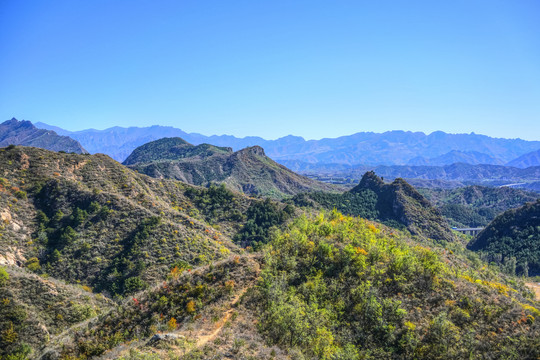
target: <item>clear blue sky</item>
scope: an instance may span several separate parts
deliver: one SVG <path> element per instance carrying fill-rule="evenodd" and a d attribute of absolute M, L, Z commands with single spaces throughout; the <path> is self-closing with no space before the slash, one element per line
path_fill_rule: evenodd
<path fill-rule="evenodd" d="M 430 132 L 440 130 L 456 133 L 476 132 L 498 137 L 517 137 L 540 141 L 540 0 L 366 1 L 297 1 L 289 0 L 253 1 L 65 0 L 0 0 L 0 119 L 17 118 L 44 122 L 72 130 L 117 126 L 173 125 L 186 131 L 210 134 L 256 135 L 271 139 L 290 134 L 311 138 L 334 137 L 362 131 L 379 132 L 396 129 Z"/>

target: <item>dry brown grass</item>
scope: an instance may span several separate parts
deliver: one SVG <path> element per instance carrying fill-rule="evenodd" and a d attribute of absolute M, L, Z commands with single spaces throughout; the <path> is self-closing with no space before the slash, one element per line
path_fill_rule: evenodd
<path fill-rule="evenodd" d="M 537 300 L 540 300 L 540 285 L 539 283 L 535 283 L 531 282 L 530 283 L 526 283 L 526 286 L 530 288 L 534 293 Z"/>

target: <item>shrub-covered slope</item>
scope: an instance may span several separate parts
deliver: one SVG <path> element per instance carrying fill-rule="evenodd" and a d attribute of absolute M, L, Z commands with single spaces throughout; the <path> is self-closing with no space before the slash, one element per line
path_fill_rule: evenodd
<path fill-rule="evenodd" d="M 469 186 L 455 189 L 420 189 L 419 191 L 433 204 L 437 207 L 452 226 L 467 227 L 485 226 L 501 213 L 507 210 L 521 206 L 527 202 L 535 201 L 536 199 L 540 198 L 539 194 L 509 187 L 498 187 Z"/>
<path fill-rule="evenodd" d="M 225 147 L 218 147 L 208 144 L 202 144 L 195 146 L 178 137 L 174 138 L 165 138 L 147 143 L 141 146 L 137 147 L 123 163 L 125 165 L 133 165 L 139 163 L 146 163 L 155 161 L 176 160 L 193 157 L 200 157 L 204 158 L 218 154 L 231 154 L 233 149 Z"/>
<path fill-rule="evenodd" d="M 38 129 L 29 121 L 19 121 L 14 118 L 0 124 L 0 147 L 11 145 L 20 145 L 36 147 L 56 151 L 60 151 L 80 153 L 88 152 L 82 147 L 80 143 L 67 136 L 61 136 L 50 130 Z"/>
<path fill-rule="evenodd" d="M 467 245 L 471 250 L 482 251 L 488 255 L 489 260 L 504 264 L 508 267 L 512 267 L 509 272 L 517 272 L 518 274 L 533 275 L 540 275 L 540 199 L 535 202 L 529 203 L 517 209 L 508 210 L 497 217 L 479 234 Z"/>
<path fill-rule="evenodd" d="M 347 217 L 334 212 L 297 218 L 282 231 L 273 232 L 270 243 L 263 248 L 264 259 L 243 255 L 187 272 L 172 271 L 169 281 L 135 296 L 87 327 L 75 331 L 69 340 L 50 344 L 47 353 L 80 358 L 95 357 L 133 359 L 209 359 L 232 358 L 321 359 L 460 359 L 479 358 L 536 359 L 540 354 L 539 303 L 532 300 L 524 286 L 486 266 L 456 243 L 449 244 L 453 250 L 425 241 L 413 240 L 403 233 L 362 219 Z"/>
<path fill-rule="evenodd" d="M 135 173 L 104 155 L 82 155 L 57 153 L 35 148 L 16 147 L 0 149 L 0 215 L 3 222 L 0 231 L 0 262 L 13 265 L 30 266 L 38 273 L 44 273 L 73 282 L 77 281 L 110 295 L 120 295 L 139 290 L 163 277 L 174 263 L 195 265 L 208 263 L 223 258 L 231 251 L 236 252 L 237 248 L 230 239 L 244 220 L 242 212 L 248 208 L 252 200 L 223 188 L 202 189 L 172 181 L 160 181 Z M 37 258 L 32 265 L 27 264 L 29 258 Z M 212 226 L 208 222 L 211 218 Z"/>
<path fill-rule="evenodd" d="M 536 359 L 540 354 L 540 329 L 538 303 L 523 298 L 504 277 L 485 267 L 475 265 L 447 250 L 428 243 L 411 242 L 398 231 L 383 228 L 367 221 L 343 216 L 336 212 L 311 218 L 299 218 L 285 231 L 277 235 L 265 252 L 265 261 L 258 287 L 259 295 L 255 307 L 261 312 L 258 327 L 268 340 L 285 348 L 300 350 L 307 358 L 330 359 L 388 359 L 392 358 L 427 359 L 466 359 L 475 358 Z M 453 248 L 458 251 L 460 244 Z"/>
<path fill-rule="evenodd" d="M 302 192 L 317 190 L 334 191 L 339 188 L 333 185 L 323 183 L 298 175 L 267 157 L 261 147 L 251 147 L 232 153 L 229 148 L 220 148 L 205 144 L 193 146 L 178 138 L 165 138 L 144 145 L 134 150 L 125 163 L 135 170 L 156 178 L 167 178 L 180 180 L 195 185 L 207 185 L 212 182 L 224 183 L 233 189 L 252 195 L 259 195 L 280 198 Z"/>
<path fill-rule="evenodd" d="M 59 334 L 63 329 L 105 312 L 112 307 L 112 302 L 101 296 L 92 294 L 89 288 L 71 286 L 51 278 L 47 280 L 15 266 L 9 266 L 5 268 L 0 267 L 0 358 L 11 359 L 7 355 L 16 356 L 11 358 L 23 359 L 27 356 L 32 358 L 43 344 Z"/>
<path fill-rule="evenodd" d="M 357 186 L 351 190 L 342 194 L 332 194 L 319 192 L 299 195 L 293 198 L 293 202 L 300 206 L 319 204 L 326 209 L 336 209 L 346 214 L 383 222 L 394 227 L 406 227 L 412 234 L 424 236 L 438 240 L 453 241 L 454 237 L 446 221 L 434 207 L 419 193 L 403 179 L 397 179 L 389 184 L 385 184 L 382 179 L 377 176 L 372 172 L 367 172 Z"/>
<path fill-rule="evenodd" d="M 148 291 L 137 295 L 125 301 L 121 306 L 95 321 L 87 327 L 73 332 L 70 340 L 50 344 L 42 353 L 54 356 L 85 358 L 98 356 L 116 347 L 123 348 L 124 344 L 135 341 L 137 346 L 143 346 L 148 343 L 151 337 L 158 332 L 176 333 L 175 338 L 193 335 L 195 329 L 187 329 L 185 325 L 200 320 L 203 315 L 208 316 L 208 308 L 218 305 L 227 306 L 227 301 L 245 292 L 247 288 L 253 286 L 258 272 L 258 264 L 252 259 L 246 256 L 238 256 L 214 264 L 214 265 L 188 271 L 176 268 L 171 272 L 169 281 L 164 282 Z M 112 358 L 117 358 L 114 351 L 108 355 Z M 193 348 L 193 344 L 183 343 L 189 348 Z M 210 320 L 205 318 L 205 322 Z"/>
<path fill-rule="evenodd" d="M 460 242 L 432 241 L 446 224 L 422 196 L 401 179 L 389 184 L 369 173 L 359 186 L 349 193 L 372 205 L 366 211 L 406 225 L 416 236 L 363 219 L 344 216 L 336 211 L 300 216 L 292 206 L 249 198 L 220 186 L 198 187 L 174 181 L 153 179 L 128 169 L 104 155 L 61 154 L 35 148 L 11 147 L 0 150 L 0 262 L 7 270 L 0 268 L 0 337 L 5 357 L 24 359 L 31 350 L 30 358 L 62 359 L 217 359 L 221 358 L 328 359 L 412 358 L 427 359 L 485 358 L 534 359 L 540 356 L 539 307 L 525 287 L 512 277 L 501 274 L 496 267 L 486 266 L 475 254 L 463 248 Z M 89 291 L 115 296 L 116 306 Z M 80 286 L 62 285 L 55 278 Z M 235 244 L 253 247 L 246 252 Z M 360 201 L 354 209 L 366 209 Z"/>

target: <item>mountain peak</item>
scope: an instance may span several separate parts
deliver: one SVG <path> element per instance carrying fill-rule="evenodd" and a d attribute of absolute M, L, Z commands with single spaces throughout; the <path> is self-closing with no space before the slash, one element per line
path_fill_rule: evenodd
<path fill-rule="evenodd" d="M 453 241 L 454 237 L 447 223 L 429 201 L 424 197 L 412 186 L 402 178 L 398 178 L 389 184 L 385 184 L 381 177 L 377 176 L 374 171 L 368 171 L 364 175 L 358 185 L 349 192 L 362 196 L 366 191 L 373 193 L 376 198 L 376 210 L 382 220 L 397 221 L 406 226 L 411 233 L 416 235 L 420 235 L 440 241 Z"/>
<path fill-rule="evenodd" d="M 165 144 L 172 139 L 161 139 L 139 147 L 126 160 L 124 164 L 137 171 L 157 178 L 170 178 L 183 181 L 195 185 L 206 186 L 212 183 L 225 183 L 232 189 L 253 195 L 261 195 L 276 198 L 282 198 L 288 195 L 294 195 L 301 192 L 319 190 L 336 190 L 335 186 L 304 177 L 295 173 L 267 157 L 263 148 L 259 146 L 250 146 L 233 153 L 231 148 L 219 147 L 207 144 L 203 144 L 195 146 L 187 144 L 169 148 L 164 147 L 160 148 L 159 144 Z"/>
<path fill-rule="evenodd" d="M 41 148 L 54 151 L 60 151 L 80 153 L 87 153 L 80 143 L 67 136 L 61 136 L 51 130 L 37 128 L 29 121 L 24 120 L 19 121 L 15 117 L 0 124 L 0 148 L 11 144 L 16 145 L 29 146 Z"/>
<path fill-rule="evenodd" d="M 260 156 L 266 156 L 264 149 L 261 147 L 256 145 L 256 146 L 247 147 L 243 149 L 238 151 L 238 153 L 253 155 Z"/>
<path fill-rule="evenodd" d="M 384 181 L 380 177 L 376 175 L 374 171 L 367 171 L 363 176 L 359 184 L 351 190 L 349 191 L 354 192 L 358 192 L 364 189 L 368 189 L 372 190 L 376 192 L 384 185 Z"/>
<path fill-rule="evenodd" d="M 35 128 L 33 124 L 29 121 L 25 120 L 18 121 L 14 116 L 13 118 L 2 123 L 1 125 L 5 125 L 10 126 L 21 128 Z"/>
<path fill-rule="evenodd" d="M 157 161 L 177 160 L 196 156 L 204 158 L 219 154 L 225 154 L 232 153 L 232 149 L 228 147 L 219 147 L 208 144 L 193 145 L 179 137 L 173 137 L 171 138 L 163 138 L 147 143 L 136 148 L 128 157 L 124 162 L 124 165 L 133 165 L 137 163 L 149 163 Z"/>

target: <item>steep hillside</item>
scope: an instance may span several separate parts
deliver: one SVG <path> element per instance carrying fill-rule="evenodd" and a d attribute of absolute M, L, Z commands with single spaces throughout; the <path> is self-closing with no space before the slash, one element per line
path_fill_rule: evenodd
<path fill-rule="evenodd" d="M 506 165 L 509 166 L 521 168 L 525 168 L 533 166 L 540 166 L 540 150 L 537 150 L 523 155 L 507 163 Z"/>
<path fill-rule="evenodd" d="M 233 189 L 252 195 L 259 195 L 280 198 L 306 191 L 321 190 L 330 191 L 340 189 L 330 184 L 326 184 L 301 176 L 278 164 L 266 156 L 264 150 L 257 146 L 244 149 L 233 153 L 229 148 L 220 148 L 206 144 L 193 146 L 178 138 L 169 139 L 165 138 L 144 145 L 134 150 L 133 154 L 128 157 L 125 164 L 137 171 L 156 178 L 167 178 L 180 180 L 195 185 L 207 185 L 213 182 L 224 183 Z"/>
<path fill-rule="evenodd" d="M 487 255 L 490 261 L 494 261 L 503 264 L 508 272 L 529 275 L 533 276 L 540 275 L 540 199 L 535 202 L 529 203 L 517 209 L 508 210 L 496 218 L 479 234 L 468 244 L 468 248 L 475 251 L 481 251 Z"/>
<path fill-rule="evenodd" d="M 271 343 L 299 350 L 307 358 L 330 359 L 402 359 L 535 358 L 540 355 L 540 327 L 536 319 L 539 314 L 538 304 L 522 298 L 516 290 L 504 285 L 505 278 L 462 259 L 450 251 L 425 243 L 410 242 L 403 234 L 360 219 L 346 218 L 335 211 L 312 218 L 300 218 L 285 231 L 277 236 L 265 253 L 265 263 L 258 289 L 261 293 L 262 313 L 259 319 L 259 329 Z"/>
<path fill-rule="evenodd" d="M 5 268 L 0 266 L 0 358 L 10 359 L 7 355 L 18 355 L 17 359 L 25 359 L 25 356 L 32 357 L 41 346 L 52 338 L 59 335 L 64 329 L 106 312 L 113 307 L 112 302 L 102 296 L 93 294 L 90 289 L 79 286 L 68 285 L 52 278 L 46 279 L 14 266 L 9 266 Z M 30 260 L 28 264 L 36 263 Z"/>
<path fill-rule="evenodd" d="M 105 155 L 81 155 L 56 153 L 36 148 L 17 147 L 0 149 L 0 213 L 3 225 L 0 231 L 0 261 L 12 265 L 25 265 L 29 258 L 37 258 L 32 267 L 37 273 L 43 273 L 72 282 L 79 282 L 111 296 L 119 296 L 139 290 L 163 278 L 174 264 L 185 267 L 212 262 L 238 250 L 231 240 L 245 219 L 243 213 L 249 208 L 251 200 L 222 188 L 202 189 L 172 181 L 159 181 L 129 170 Z"/>
<path fill-rule="evenodd" d="M 408 228 L 409 233 L 365 220 L 307 208 L 303 215 L 294 207 L 266 199 L 253 199 L 220 186 L 198 187 L 176 181 L 154 179 L 126 168 L 107 156 L 58 153 L 36 148 L 14 146 L 0 149 L 0 354 L 7 359 L 186 359 L 345 359 L 416 358 L 420 359 L 495 358 L 536 359 L 540 354 L 539 304 L 516 278 L 499 273 L 497 267 L 488 266 L 452 238 L 447 226 L 427 200 L 400 178 L 388 185 L 373 173 L 366 174 L 360 184 L 340 200 L 352 210 L 387 219 L 390 224 Z M 251 169 L 249 153 L 231 153 Z M 319 192 L 304 195 L 341 195 Z M 216 153 L 205 159 L 224 156 Z"/>
<path fill-rule="evenodd" d="M 178 355 L 183 355 L 199 346 L 202 348 L 206 343 L 201 330 L 221 321 L 221 317 L 226 310 L 230 309 L 247 290 L 254 287 L 259 270 L 259 264 L 248 256 L 237 256 L 208 266 L 194 269 L 189 272 L 181 270 L 171 274 L 170 279 L 147 291 L 125 301 L 122 305 L 96 320 L 89 327 L 79 329 L 60 341 L 49 343 L 42 353 L 52 358 L 74 356 L 81 358 L 92 358 L 103 354 L 105 358 L 117 359 L 122 352 L 129 352 L 130 348 L 149 346 L 160 352 L 164 346 L 173 345 Z M 194 350 L 193 358 L 209 358 Z M 171 353 L 163 350 L 165 356 Z"/>
<path fill-rule="evenodd" d="M 171 279 L 130 299 L 86 327 L 77 329 L 62 341 L 52 341 L 43 352 L 50 358 L 92 358 L 100 356 L 106 359 L 216 359 L 225 358 L 248 359 L 345 359 L 349 360 L 403 358 L 427 359 L 498 358 L 535 359 L 540 355 L 539 303 L 529 299 L 530 294 L 525 287 L 485 266 L 474 256 L 467 260 L 459 243 L 449 244 L 452 250 L 427 242 L 419 243 L 401 232 L 365 220 L 346 217 L 335 211 L 314 216 L 300 216 L 281 232 L 276 232 L 263 251 L 264 259 L 247 255 L 236 257 L 180 274 L 171 274 Z"/>
<path fill-rule="evenodd" d="M 452 226 L 463 227 L 470 227 L 485 226 L 501 213 L 507 210 L 519 207 L 528 202 L 534 201 L 540 197 L 539 194 L 509 187 L 496 187 L 469 186 L 455 189 L 419 189 L 420 192 L 433 204 L 437 207 Z"/>
<path fill-rule="evenodd" d="M 78 142 L 67 136 L 60 136 L 51 130 L 45 130 L 36 128 L 30 121 L 21 121 L 13 118 L 0 124 L 0 147 L 4 147 L 10 145 L 19 145 L 36 147 L 56 151 L 72 152 L 81 154 L 88 152 Z"/>
<path fill-rule="evenodd" d="M 351 190 L 342 194 L 332 194 L 317 192 L 310 194 L 302 194 L 293 198 L 293 202 L 300 206 L 310 205 L 314 202 L 327 209 L 335 208 L 347 214 L 383 222 L 394 227 L 406 227 L 412 234 L 424 236 L 438 240 L 453 241 L 454 237 L 445 220 L 435 208 L 419 193 L 410 185 L 402 179 L 398 179 L 387 185 L 373 172 L 367 172 L 357 186 Z"/>
<path fill-rule="evenodd" d="M 269 235 L 273 227 L 280 226 L 294 213 L 294 209 L 268 200 L 251 199 L 241 194 L 232 192 L 223 186 L 197 187 L 170 180 L 156 180 L 128 169 L 105 155 L 85 155 L 58 153 L 31 147 L 12 146 L 0 149 L 0 288 L 0 354 L 21 355 L 36 354 L 43 345 L 51 341 L 64 342 L 74 329 L 68 330 L 71 325 L 82 328 L 97 320 L 94 316 L 109 311 L 111 302 L 106 297 L 119 301 L 145 289 L 152 289 L 156 284 L 196 267 L 212 266 L 224 259 L 231 259 L 245 251 L 234 243 L 254 244 Z M 78 287 L 61 284 L 59 279 Z M 199 288 L 195 287 L 194 294 L 198 294 Z M 92 293 L 102 293 L 96 298 Z"/>

